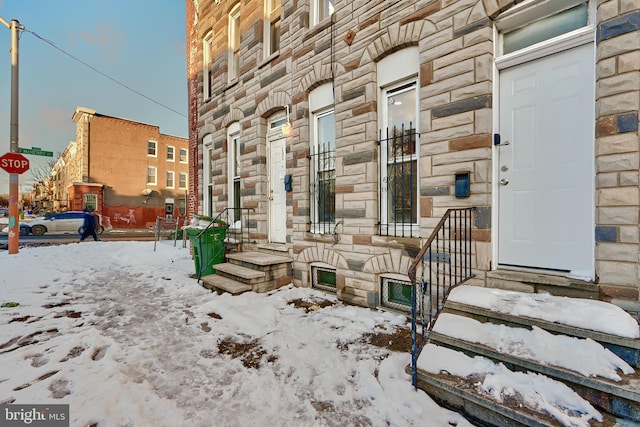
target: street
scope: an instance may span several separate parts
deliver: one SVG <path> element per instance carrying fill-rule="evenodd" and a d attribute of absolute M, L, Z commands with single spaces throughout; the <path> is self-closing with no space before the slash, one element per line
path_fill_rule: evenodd
<path fill-rule="evenodd" d="M 79 234 L 46 234 L 41 236 L 19 236 L 19 247 L 67 244 L 79 241 Z M 105 232 L 98 236 L 99 240 L 106 241 L 151 241 L 155 239 L 155 230 L 133 229 L 129 230 L 125 229 L 120 229 Z M 6 250 L 8 242 L 8 233 L 0 233 L 0 250 Z M 166 240 L 170 234 L 167 230 L 163 230 L 160 237 L 161 240 Z M 179 245 L 183 244 L 180 238 L 177 243 Z M 91 237 L 86 241 L 94 241 Z"/>

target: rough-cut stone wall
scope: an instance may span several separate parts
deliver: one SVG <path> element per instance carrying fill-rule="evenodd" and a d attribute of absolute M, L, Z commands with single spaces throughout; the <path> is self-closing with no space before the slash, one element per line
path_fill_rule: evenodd
<path fill-rule="evenodd" d="M 186 1 L 195 5 L 198 19 L 189 48 L 190 64 L 198 69 L 190 71 L 190 96 L 197 99 L 197 124 L 192 136 L 200 144 L 207 133 L 213 137 L 214 212 L 227 208 L 227 127 L 236 121 L 241 127 L 241 178 L 242 206 L 256 209 L 252 217 L 252 237 L 263 243 L 267 238 L 267 118 L 291 105 L 293 132 L 287 140 L 287 173 L 293 175 L 293 191 L 287 193 L 287 240 L 294 263 L 294 284 L 304 287 L 310 284 L 310 263 L 317 262 L 336 266 L 338 297 L 361 305 L 376 306 L 379 302 L 379 274 L 406 273 L 407 264 L 448 208 L 475 206 L 473 267 L 479 284 L 484 282 L 484 273 L 492 268 L 493 145 L 494 18 L 521 1 L 511 0 L 336 0 L 334 17 L 316 25 L 310 23 L 310 0 L 283 0 L 281 48 L 277 54 L 266 59 L 263 50 L 263 2 L 247 0 L 241 2 L 241 54 L 239 79 L 229 81 L 227 71 L 227 17 L 235 1 Z M 596 145 L 596 269 L 603 291 L 622 305 L 637 305 L 639 246 L 638 122 L 640 75 L 639 3 L 634 0 L 599 1 L 597 11 Z M 408 47 L 419 51 L 420 138 L 419 238 L 379 237 L 379 185 L 378 181 L 379 91 L 377 65 L 385 58 Z M 327 82 L 334 88 L 336 128 L 336 235 L 310 233 L 309 163 L 310 131 L 309 92 Z M 210 99 L 202 99 L 202 37 L 213 30 L 215 51 Z M 471 172 L 471 197 L 462 199 L 454 197 L 454 174 L 463 170 Z M 202 158 L 191 162 L 202 173 Z"/>
<path fill-rule="evenodd" d="M 599 0 L 597 10 L 596 61 L 596 183 L 596 270 L 600 280 L 601 292 L 616 303 L 630 310 L 638 311 L 638 287 L 640 282 L 639 259 L 640 251 L 639 214 L 640 210 L 639 177 L 639 148 L 640 74 L 640 2 L 633 0 Z"/>

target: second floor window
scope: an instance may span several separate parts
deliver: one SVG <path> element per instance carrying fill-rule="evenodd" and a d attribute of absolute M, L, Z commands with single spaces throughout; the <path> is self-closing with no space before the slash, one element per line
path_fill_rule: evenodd
<path fill-rule="evenodd" d="M 209 32 L 205 37 L 203 41 L 203 100 L 210 98 L 211 94 L 211 89 L 213 58 L 213 33 Z"/>
<path fill-rule="evenodd" d="M 188 154 L 187 149 L 183 148 L 180 148 L 179 153 L 179 159 L 180 163 L 187 163 L 188 159 Z"/>
<path fill-rule="evenodd" d="M 265 56 L 268 57 L 278 51 L 280 47 L 280 37 L 281 15 L 281 0 L 265 0 L 265 17 L 264 32 Z"/>
<path fill-rule="evenodd" d="M 240 57 L 240 42 L 241 38 L 240 29 L 240 3 L 233 8 L 229 14 L 228 45 L 229 52 L 228 65 L 228 80 L 231 81 L 239 77 Z"/>
<path fill-rule="evenodd" d="M 175 160 L 175 147 L 171 146 L 167 146 L 166 149 L 166 160 L 172 162 L 176 161 Z"/>
<path fill-rule="evenodd" d="M 312 3 L 313 24 L 315 25 L 321 22 L 326 19 L 334 13 L 334 0 L 313 0 Z"/>
<path fill-rule="evenodd" d="M 147 185 L 157 185 L 157 168 L 150 165 L 147 169 Z"/>
<path fill-rule="evenodd" d="M 153 140 L 148 140 L 147 147 L 147 155 L 151 157 L 157 157 L 157 142 Z"/>
<path fill-rule="evenodd" d="M 169 188 L 174 188 L 174 172 L 172 171 L 167 171 L 166 174 L 166 187 Z"/>

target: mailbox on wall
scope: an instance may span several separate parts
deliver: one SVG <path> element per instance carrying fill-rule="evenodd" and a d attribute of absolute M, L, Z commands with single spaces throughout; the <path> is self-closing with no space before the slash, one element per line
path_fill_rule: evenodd
<path fill-rule="evenodd" d="M 465 197 L 469 197 L 470 193 L 470 172 L 466 171 L 460 172 L 455 174 L 455 197 L 461 198 Z"/>

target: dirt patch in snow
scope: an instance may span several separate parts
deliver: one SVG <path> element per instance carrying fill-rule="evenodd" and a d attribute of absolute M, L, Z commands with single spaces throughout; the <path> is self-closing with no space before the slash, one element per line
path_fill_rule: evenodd
<path fill-rule="evenodd" d="M 230 355 L 233 358 L 240 359 L 244 366 L 247 368 L 259 369 L 265 359 L 267 363 L 274 363 L 278 358 L 274 355 L 268 355 L 267 351 L 260 346 L 258 340 L 254 340 L 247 342 L 239 342 L 235 341 L 229 337 L 226 337 L 218 342 L 218 353 Z"/>

